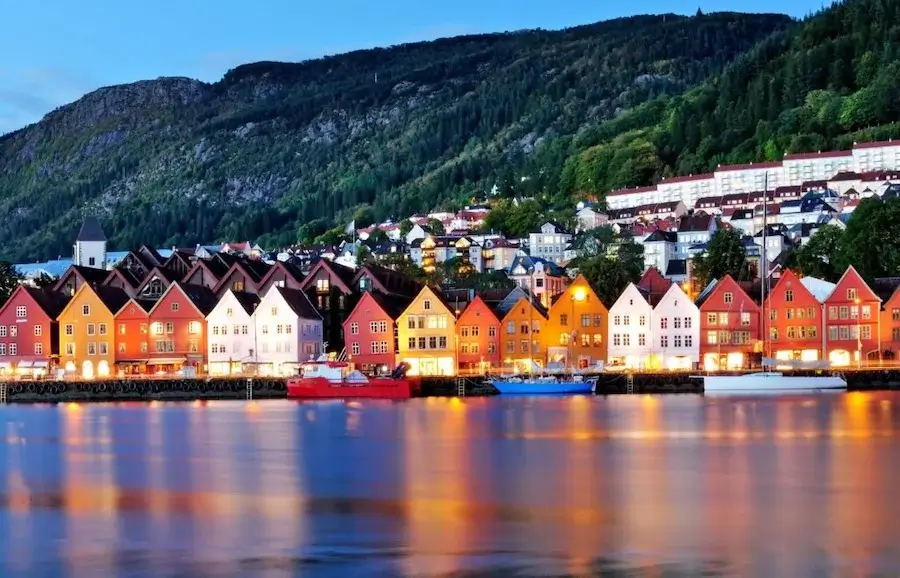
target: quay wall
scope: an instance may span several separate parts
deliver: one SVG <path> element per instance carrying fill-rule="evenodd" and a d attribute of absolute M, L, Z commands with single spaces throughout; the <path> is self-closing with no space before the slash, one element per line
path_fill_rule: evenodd
<path fill-rule="evenodd" d="M 0 389 L 5 388 L 6 401 L 10 403 L 90 401 L 149 401 L 238 400 L 247 399 L 247 377 L 197 378 L 179 378 L 127 379 L 111 379 L 90 381 L 17 380 L 13 381 L 0 381 Z M 598 375 L 597 393 L 601 395 L 627 394 L 702 393 L 702 383 L 690 373 L 640 373 L 630 374 L 609 372 Z M 841 374 L 847 381 L 850 391 L 900 390 L 900 368 L 894 369 L 867 369 L 848 371 Z M 286 379 L 274 377 L 252 377 L 252 394 L 254 399 L 278 399 L 286 397 Z M 422 379 L 422 396 L 459 396 L 459 380 L 454 377 L 430 377 Z M 494 395 L 498 392 L 480 376 L 462 377 L 466 396 Z M 794 375 L 815 375 L 815 372 L 795 372 Z"/>

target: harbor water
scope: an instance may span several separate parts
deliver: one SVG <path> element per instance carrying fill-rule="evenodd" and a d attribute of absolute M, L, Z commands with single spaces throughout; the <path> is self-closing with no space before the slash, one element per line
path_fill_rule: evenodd
<path fill-rule="evenodd" d="M 900 575 L 900 393 L 878 392 L 758 398 L 707 398 L 697 395 L 674 396 L 431 398 L 397 402 L 247 402 L 15 405 L 0 407 L 0 576 L 490 576 L 845 576 Z"/>

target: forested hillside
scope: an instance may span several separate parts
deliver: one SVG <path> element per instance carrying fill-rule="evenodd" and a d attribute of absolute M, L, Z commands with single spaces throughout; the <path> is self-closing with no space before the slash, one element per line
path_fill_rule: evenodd
<path fill-rule="evenodd" d="M 697 169 L 741 146 L 752 156 L 746 126 L 755 126 L 755 92 L 740 89 L 742 78 L 788 66 L 775 60 L 780 50 L 806 54 L 815 26 L 809 22 L 800 38 L 791 40 L 796 24 L 784 16 L 722 13 L 689 17 L 670 15 L 627 18 L 560 31 L 533 31 L 460 37 L 346 54 L 297 64 L 259 63 L 238 67 L 213 85 L 182 78 L 169 78 L 101 89 L 50 114 L 39 123 L 0 138 L 0 256 L 17 260 L 68 255 L 82 214 L 98 214 L 114 247 L 129 248 L 141 243 L 186 245 L 199 241 L 248 238 L 277 243 L 294 242 L 301 224 L 325 226 L 346 219 L 362 206 L 371 205 L 377 217 L 399 217 L 482 193 L 496 183 L 554 195 L 561 184 L 568 190 L 630 184 L 654 178 L 668 167 L 681 170 Z M 765 86 L 760 114 L 771 118 L 771 135 L 782 129 L 781 112 L 805 101 L 789 87 L 814 88 L 810 66 L 848 50 L 861 54 L 878 43 L 854 39 L 806 61 L 770 107 Z M 884 61 L 896 54 L 881 49 L 862 67 L 853 62 L 832 74 L 841 81 L 832 94 L 890 79 Z M 627 141 L 622 154 L 603 170 L 591 160 L 597 145 L 614 137 Z M 736 57 L 752 51 L 719 82 L 693 89 L 723 71 Z M 830 38 L 830 16 L 818 25 L 817 38 Z M 891 22 L 890 13 L 881 14 L 880 25 Z M 869 118 L 854 116 L 853 128 Z M 872 71 L 860 80 L 856 69 Z M 564 164 L 570 176 L 560 180 Z"/>
<path fill-rule="evenodd" d="M 568 147 L 569 158 L 558 176 L 558 193 L 563 196 L 579 191 L 602 193 L 616 187 L 649 184 L 664 176 L 712 171 L 719 164 L 781 159 L 785 153 L 851 148 L 854 141 L 900 138 L 900 0 L 849 0 L 831 7 L 803 22 L 795 31 L 777 32 L 737 59 L 723 74 L 675 98 L 663 98 L 634 108 L 612 121 L 600 123 L 577 136 Z M 534 168 L 542 163 L 536 157 Z"/>

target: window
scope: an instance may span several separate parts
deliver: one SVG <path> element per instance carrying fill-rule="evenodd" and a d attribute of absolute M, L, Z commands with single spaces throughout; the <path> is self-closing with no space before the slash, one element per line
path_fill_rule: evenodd
<path fill-rule="evenodd" d="M 776 321 L 777 317 L 777 310 L 775 309 L 771 309 L 770 312 L 769 317 L 770 315 L 770 321 Z"/>
<path fill-rule="evenodd" d="M 667 329 L 668 327 L 668 318 L 663 316 L 660 320 L 660 328 L 663 329 Z"/>
<path fill-rule="evenodd" d="M 787 308 L 785 314 L 785 319 L 790 320 L 794 318 L 794 309 L 792 308 Z"/>
<path fill-rule="evenodd" d="M 39 342 L 34 344 L 34 355 L 38 356 L 43 355 L 43 344 Z"/>
<path fill-rule="evenodd" d="M 839 337 L 839 328 L 836 326 L 829 326 L 828 329 L 828 339 L 831 341 L 837 340 Z"/>
<path fill-rule="evenodd" d="M 623 318 L 623 323 L 625 326 L 629 326 L 630 324 L 630 316 L 628 315 L 624 315 Z"/>
<path fill-rule="evenodd" d="M 708 331 L 707 334 L 707 343 L 710 345 L 716 345 L 718 342 L 718 333 L 715 331 Z"/>
<path fill-rule="evenodd" d="M 707 313 L 707 321 L 708 325 L 716 325 L 717 319 L 718 317 L 716 313 Z"/>
<path fill-rule="evenodd" d="M 284 332 L 284 326 L 281 324 L 277 324 L 276 327 L 276 334 L 278 335 L 282 335 Z"/>
<path fill-rule="evenodd" d="M 148 324 L 146 323 L 141 323 L 140 326 L 140 333 L 145 336 L 148 332 Z"/>
<path fill-rule="evenodd" d="M 829 306 L 828 311 L 828 319 L 833 320 L 837 319 L 837 313 L 838 309 L 837 306 Z"/>
<path fill-rule="evenodd" d="M 787 339 L 796 339 L 796 330 L 794 326 L 789 326 L 787 329 Z"/>
<path fill-rule="evenodd" d="M 601 314 L 595 314 L 593 318 L 594 327 L 602 327 L 603 323 L 603 319 Z M 644 318 L 642 315 L 641 319 L 643 320 Z M 643 326 L 643 321 L 641 323 Z"/>
<path fill-rule="evenodd" d="M 441 349 L 446 349 L 447 347 L 447 337 L 445 336 L 440 336 L 438 339 L 438 347 Z"/>
<path fill-rule="evenodd" d="M 74 326 L 70 324 L 66 324 L 68 325 L 65 325 L 65 335 L 68 336 L 73 336 L 74 334 Z"/>
<path fill-rule="evenodd" d="M 408 349 L 412 350 L 416 349 L 416 338 L 411 336 L 408 340 Z"/>
<path fill-rule="evenodd" d="M 900 308 L 893 308 L 892 311 L 892 321 L 900 321 Z"/>
<path fill-rule="evenodd" d="M 590 327 L 591 325 L 591 316 L 588 314 L 583 314 L 581 317 L 581 326 L 584 327 Z"/>
<path fill-rule="evenodd" d="M 510 320 L 507 324 L 507 329 L 506 334 L 511 335 L 515 334 L 515 322 Z"/>
<path fill-rule="evenodd" d="M 426 310 L 431 310 L 431 300 L 429 299 L 425 299 L 423 302 L 423 309 Z"/>
<path fill-rule="evenodd" d="M 643 332 L 638 335 L 638 345 L 641 346 L 645 346 L 646 344 L 646 336 Z M 594 338 L 600 337 L 599 335 L 595 335 Z M 595 340 L 595 346 L 596 344 L 596 338 Z"/>
<path fill-rule="evenodd" d="M 118 345 L 118 353 L 121 354 L 125 354 L 126 352 L 126 343 L 121 341 Z M 215 345 L 213 345 L 213 351 L 215 354 Z"/>
<path fill-rule="evenodd" d="M 211 332 L 213 336 L 217 336 L 220 335 L 220 327 L 218 326 L 212 326 Z"/>
<path fill-rule="evenodd" d="M 89 342 L 87 345 L 87 353 L 89 356 L 93 356 L 97 354 L 96 342 Z"/>
<path fill-rule="evenodd" d="M 188 333 L 191 335 L 199 335 L 201 332 L 201 323 L 198 321 L 190 321 L 188 324 Z M 227 326 L 223 326 L 222 331 L 223 335 L 227 334 Z"/>
<path fill-rule="evenodd" d="M 354 355 L 360 355 L 360 344 L 357 342 L 353 342 L 351 345 L 351 353 Z"/>
<path fill-rule="evenodd" d="M 98 329 L 99 335 L 106 335 L 107 333 L 107 325 L 108 324 L 102 323 L 98 325 Z"/>
<path fill-rule="evenodd" d="M 228 317 L 232 317 L 233 315 L 233 308 L 227 308 L 226 311 L 226 316 Z"/>
<path fill-rule="evenodd" d="M 154 322 L 152 325 L 152 334 L 155 335 L 162 335 L 164 330 L 164 326 L 162 322 Z"/>
<path fill-rule="evenodd" d="M 570 338 L 570 334 L 568 333 L 561 333 L 560 336 L 560 345 L 564 346 L 569 344 Z"/>
<path fill-rule="evenodd" d="M 87 323 L 87 335 L 91 336 L 95 335 L 96 328 L 95 324 L 91 323 Z"/>
<path fill-rule="evenodd" d="M 845 320 L 849 318 L 849 307 L 847 306 L 840 306 L 839 309 L 839 319 Z"/>
<path fill-rule="evenodd" d="M 13 356 L 17 355 L 17 344 L 15 343 L 10 343 L 8 347 L 9 347 L 9 355 Z"/>
<path fill-rule="evenodd" d="M 871 325 L 862 325 L 860 328 L 860 339 L 867 339 L 865 340 L 871 339 Z"/>
<path fill-rule="evenodd" d="M 496 337 L 497 330 L 497 326 L 489 326 L 488 329 L 488 336 L 491 337 Z"/>
<path fill-rule="evenodd" d="M 122 323 L 124 324 L 119 324 L 119 335 L 125 335 L 126 333 L 126 324 Z"/>
<path fill-rule="evenodd" d="M 619 334 L 614 334 L 613 337 L 613 342 L 614 346 L 621 346 L 621 335 Z"/>
<path fill-rule="evenodd" d="M 614 325 L 616 326 L 620 326 L 621 324 L 621 317 L 617 315 L 615 316 L 614 317 Z"/>
<path fill-rule="evenodd" d="M 678 317 L 674 317 L 674 328 L 676 329 L 680 329 L 682 325 L 682 318 Z"/>
<path fill-rule="evenodd" d="M 176 302 L 173 302 L 171 305 L 171 311 L 174 312 L 178 312 L 180 308 L 180 304 Z"/>
<path fill-rule="evenodd" d="M 165 326 L 166 332 L 166 334 L 173 334 L 174 332 L 174 322 L 166 322 Z"/>
<path fill-rule="evenodd" d="M 371 321 L 370 323 L 369 330 L 370 328 L 370 333 L 377 333 L 378 331 L 378 322 L 376 321 Z"/>
<path fill-rule="evenodd" d="M 82 315 L 85 316 L 89 316 L 90 314 L 90 305 L 88 304 L 84 304 L 86 305 L 82 305 Z"/>
<path fill-rule="evenodd" d="M 140 347 L 140 352 L 143 353 L 148 353 L 148 343 L 146 342 L 141 342 Z"/>
<path fill-rule="evenodd" d="M 25 306 L 17 306 L 16 309 L 16 317 L 19 319 L 23 319 L 27 317 L 27 307 Z"/>
<path fill-rule="evenodd" d="M 729 292 L 725 292 L 727 293 L 724 293 L 724 302 L 725 304 L 729 304 L 733 303 L 733 293 Z"/>
<path fill-rule="evenodd" d="M 688 317 L 684 317 L 684 327 L 689 330 L 692 326 L 692 318 Z"/>
<path fill-rule="evenodd" d="M 6 353 L 6 344 L 2 343 L 0 343 L 0 355 L 5 355 Z"/>
<path fill-rule="evenodd" d="M 662 337 L 661 335 L 660 341 L 661 347 L 666 348 L 668 347 L 668 337 L 667 335 L 663 335 Z"/>
<path fill-rule="evenodd" d="M 869 305 L 863 305 L 861 308 L 861 315 L 862 319 L 867 320 L 871 319 L 871 306 Z"/>
<path fill-rule="evenodd" d="M 326 293 L 330 291 L 330 284 L 329 279 L 325 278 L 326 279 L 317 279 L 316 284 L 316 288 L 317 292 L 322 293 Z"/>
<path fill-rule="evenodd" d="M 413 315 L 408 318 L 408 328 L 411 329 L 415 329 L 416 327 L 416 319 Z"/>
<path fill-rule="evenodd" d="M 741 325 L 744 326 L 749 326 L 751 322 L 751 314 L 748 312 L 742 312 L 741 315 Z"/>
<path fill-rule="evenodd" d="M 773 327 L 771 328 L 770 329 L 770 338 L 773 342 L 778 340 L 778 328 Z"/>
<path fill-rule="evenodd" d="M 496 353 L 496 345 L 493 341 L 488 344 L 488 354 L 492 354 Z"/>
<path fill-rule="evenodd" d="M 847 300 L 854 300 L 858 298 L 857 289 L 855 288 L 848 288 L 846 294 L 847 292 Z"/>
<path fill-rule="evenodd" d="M 793 302 L 794 300 L 794 294 L 793 290 L 789 289 L 785 291 L 785 301 L 788 302 Z"/>
<path fill-rule="evenodd" d="M 99 355 L 104 356 L 108 355 L 108 343 L 106 342 L 103 342 L 99 343 Z"/>
<path fill-rule="evenodd" d="M 509 353 L 514 353 L 515 349 L 515 343 L 511 340 L 506 342 L 506 352 Z"/>
<path fill-rule="evenodd" d="M 473 337 L 478 337 L 480 332 L 478 326 L 472 326 L 470 329 L 472 338 Z"/>

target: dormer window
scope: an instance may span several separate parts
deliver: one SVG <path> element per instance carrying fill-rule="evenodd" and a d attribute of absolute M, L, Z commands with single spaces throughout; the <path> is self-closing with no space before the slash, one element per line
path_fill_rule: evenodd
<path fill-rule="evenodd" d="M 326 279 L 317 279 L 316 286 L 317 292 L 326 293 L 330 291 L 330 284 L 329 279 L 325 278 Z"/>

